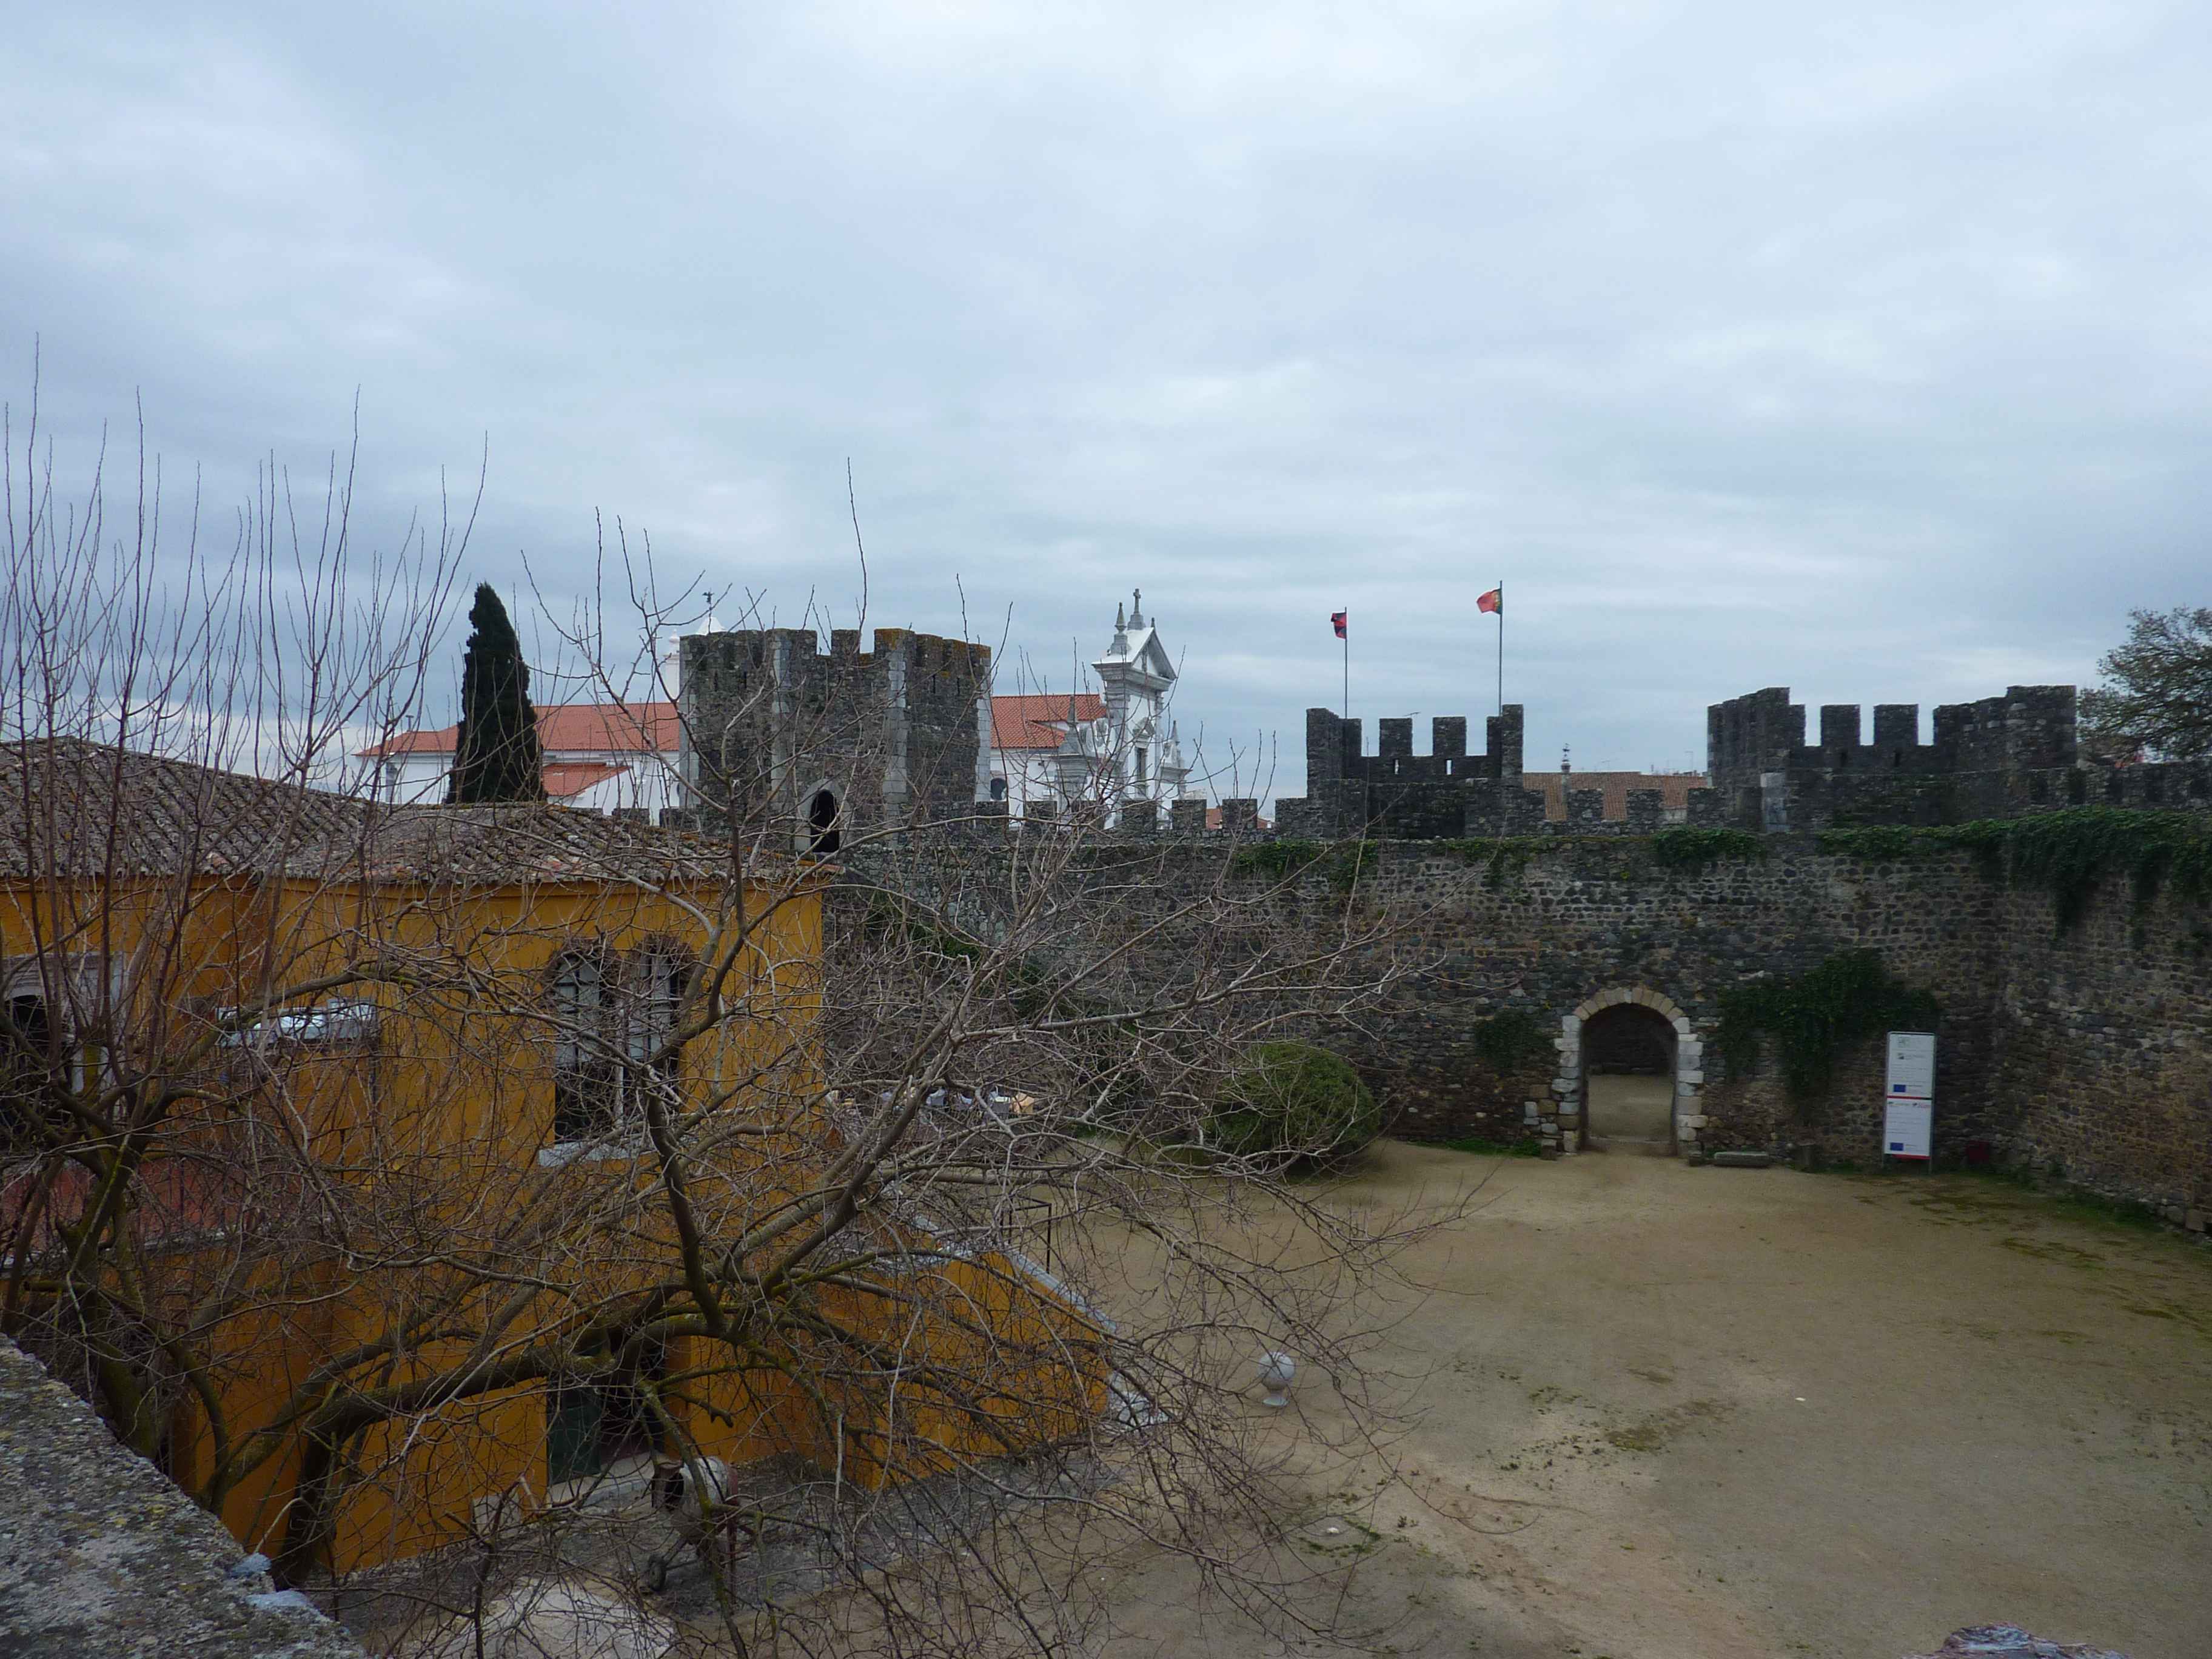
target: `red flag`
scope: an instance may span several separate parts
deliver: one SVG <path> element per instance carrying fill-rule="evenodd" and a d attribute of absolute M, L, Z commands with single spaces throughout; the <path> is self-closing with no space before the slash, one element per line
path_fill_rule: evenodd
<path fill-rule="evenodd" d="M 1332 623 L 1335 636 L 1340 639 L 1346 638 L 1348 611 L 1340 610 L 1332 613 Z"/>
<path fill-rule="evenodd" d="M 1497 588 L 1479 595 L 1477 601 L 1478 611 L 1481 613 L 1502 614 L 1502 588 Z"/>

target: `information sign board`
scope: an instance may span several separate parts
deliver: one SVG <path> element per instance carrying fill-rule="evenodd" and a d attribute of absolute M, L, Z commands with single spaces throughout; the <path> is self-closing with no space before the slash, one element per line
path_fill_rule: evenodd
<path fill-rule="evenodd" d="M 1930 1157 L 1932 1139 L 1932 1103 L 1893 1097 L 1885 1103 L 1884 1152 L 1890 1157 L 1926 1159 Z"/>
<path fill-rule="evenodd" d="M 1889 1157 L 1928 1159 L 1932 1152 L 1932 1103 L 1936 1040 L 1931 1033 L 1890 1032 L 1888 1041 L 1882 1151 Z"/>
<path fill-rule="evenodd" d="M 1886 1096 L 1932 1101 L 1936 1040 L 1933 1033 L 1889 1032 Z"/>

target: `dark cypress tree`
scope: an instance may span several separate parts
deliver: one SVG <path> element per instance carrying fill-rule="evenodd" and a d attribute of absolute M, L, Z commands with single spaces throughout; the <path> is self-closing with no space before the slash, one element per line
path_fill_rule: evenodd
<path fill-rule="evenodd" d="M 507 611 L 492 586 L 478 586 L 470 615 L 471 632 L 465 649 L 456 759 L 447 800 L 454 805 L 544 800 L 540 743 L 518 640 Z"/>

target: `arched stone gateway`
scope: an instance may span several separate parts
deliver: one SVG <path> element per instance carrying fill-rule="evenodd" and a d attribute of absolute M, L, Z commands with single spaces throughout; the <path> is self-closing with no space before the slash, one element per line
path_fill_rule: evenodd
<path fill-rule="evenodd" d="M 1697 1102 L 1704 1080 L 1701 1043 L 1686 1013 L 1667 996 L 1644 988 L 1622 987 L 1601 991 L 1562 1018 L 1559 1070 L 1553 1084 L 1561 1151 L 1571 1153 L 1583 1145 L 1665 1152 L 1692 1150 L 1705 1123 Z M 1671 1089 L 1662 1087 L 1655 1103 L 1650 1091 L 1599 1086 L 1595 1120 L 1591 1085 L 1594 1061 L 1602 1075 L 1628 1075 L 1651 1071 L 1671 1079 Z M 1653 1066 L 1654 1044 L 1664 1045 L 1664 1064 Z"/>

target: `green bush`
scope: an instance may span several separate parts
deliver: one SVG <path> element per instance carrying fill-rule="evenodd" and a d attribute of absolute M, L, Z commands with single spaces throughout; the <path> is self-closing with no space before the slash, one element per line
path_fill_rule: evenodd
<path fill-rule="evenodd" d="M 1372 1094 L 1351 1066 L 1338 1055 L 1308 1042 L 1281 1041 L 1260 1044 L 1249 1050 L 1225 1083 L 1212 1124 L 1215 1144 L 1226 1153 L 1277 1164 L 1293 1170 L 1317 1169 L 1348 1158 L 1372 1141 L 1380 1132 L 1380 1113 Z"/>

